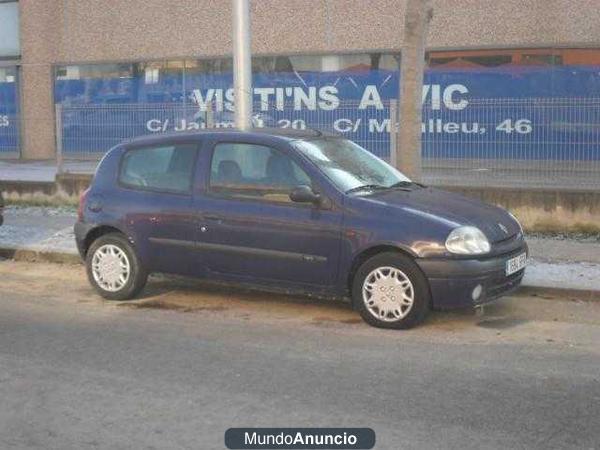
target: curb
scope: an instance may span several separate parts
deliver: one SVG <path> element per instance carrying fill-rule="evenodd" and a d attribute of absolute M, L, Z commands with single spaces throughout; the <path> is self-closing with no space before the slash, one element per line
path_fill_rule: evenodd
<path fill-rule="evenodd" d="M 79 255 L 70 253 L 56 252 L 42 250 L 26 249 L 4 248 L 0 248 L 0 257 L 16 261 L 27 262 L 43 262 L 65 264 L 81 264 L 82 262 Z"/>
<path fill-rule="evenodd" d="M 517 296 L 533 296 L 542 298 L 548 300 L 559 300 L 582 301 L 591 302 L 600 301 L 600 290 L 588 290 L 548 287 L 542 286 L 522 285 L 513 294 Z M 22 262 L 39 262 L 82 265 L 82 260 L 78 254 L 30 249 L 26 249 L 4 248 L 0 247 L 0 257 Z"/>
<path fill-rule="evenodd" d="M 600 291 L 588 289 L 576 289 L 552 287 L 525 285 L 521 285 L 516 292 L 516 295 L 527 295 L 534 296 L 549 300 L 559 300 L 582 301 L 591 302 L 600 301 Z"/>

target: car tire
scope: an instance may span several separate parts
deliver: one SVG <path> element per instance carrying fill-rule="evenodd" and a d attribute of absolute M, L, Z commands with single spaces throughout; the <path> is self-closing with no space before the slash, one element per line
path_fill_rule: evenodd
<path fill-rule="evenodd" d="M 86 256 L 86 268 L 88 279 L 97 292 L 104 298 L 110 300 L 128 300 L 134 298 L 145 286 L 148 274 L 140 262 L 132 245 L 122 233 L 109 233 L 98 238 L 91 244 Z"/>
<path fill-rule="evenodd" d="M 352 296 L 353 304 L 365 322 L 375 327 L 393 329 L 408 329 L 422 322 L 430 310 L 431 298 L 428 281 L 414 261 L 409 256 L 396 252 L 384 252 L 376 255 L 363 262 L 356 272 L 352 281 Z"/>

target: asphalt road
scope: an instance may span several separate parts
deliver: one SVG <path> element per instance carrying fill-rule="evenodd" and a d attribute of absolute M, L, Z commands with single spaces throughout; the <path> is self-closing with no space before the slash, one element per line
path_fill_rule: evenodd
<path fill-rule="evenodd" d="M 0 448 L 88 449 L 152 448 L 222 449 L 225 429 L 244 426 L 287 427 L 291 426 L 372 427 L 377 433 L 376 449 L 600 448 L 600 304 L 535 298 L 509 298 L 490 308 L 481 317 L 468 313 L 434 313 L 423 327 L 405 332 L 385 331 L 368 327 L 344 304 L 218 288 L 192 281 L 154 279 L 140 301 L 127 304 L 104 303 L 88 286 L 81 267 L 0 261 Z"/>

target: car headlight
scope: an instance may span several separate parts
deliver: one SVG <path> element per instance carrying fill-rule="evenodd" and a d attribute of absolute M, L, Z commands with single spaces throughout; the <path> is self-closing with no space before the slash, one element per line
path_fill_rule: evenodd
<path fill-rule="evenodd" d="M 448 237 L 445 244 L 447 250 L 452 253 L 459 254 L 467 254 L 472 255 L 488 253 L 491 248 L 489 241 L 482 231 L 475 227 L 471 226 L 463 226 L 453 230 Z"/>

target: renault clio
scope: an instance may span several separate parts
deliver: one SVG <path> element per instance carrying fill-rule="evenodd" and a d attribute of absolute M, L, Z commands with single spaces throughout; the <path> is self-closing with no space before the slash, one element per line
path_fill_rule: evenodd
<path fill-rule="evenodd" d="M 366 322 L 382 328 L 407 328 L 422 322 L 429 310 L 481 306 L 516 288 L 523 278 L 528 250 L 519 222 L 504 209 L 414 182 L 393 167 L 351 141 L 313 131 L 255 129 L 250 131 L 228 129 L 142 137 L 121 144 L 110 150 L 99 165 L 90 189 L 82 196 L 75 232 L 79 252 L 86 262 L 89 281 L 102 297 L 114 300 L 132 299 L 142 290 L 150 273 L 162 272 L 244 284 L 270 289 L 275 288 L 325 295 L 347 296 Z"/>

